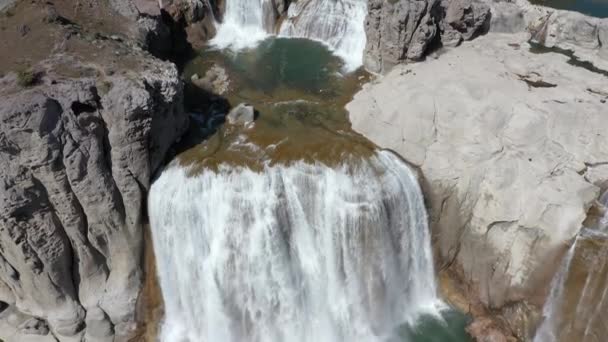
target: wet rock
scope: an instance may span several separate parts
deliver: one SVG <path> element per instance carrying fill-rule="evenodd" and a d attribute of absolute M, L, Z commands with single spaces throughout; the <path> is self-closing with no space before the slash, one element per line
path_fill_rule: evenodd
<path fill-rule="evenodd" d="M 241 124 L 245 125 L 254 121 L 255 117 L 255 112 L 254 107 L 250 105 L 245 103 L 241 103 L 231 110 L 226 117 L 227 122 L 231 124 Z"/>
<path fill-rule="evenodd" d="M 468 326 L 465 330 L 478 342 L 516 342 L 517 340 L 513 337 L 508 337 L 497 327 L 492 319 L 486 317 L 477 319 Z"/>

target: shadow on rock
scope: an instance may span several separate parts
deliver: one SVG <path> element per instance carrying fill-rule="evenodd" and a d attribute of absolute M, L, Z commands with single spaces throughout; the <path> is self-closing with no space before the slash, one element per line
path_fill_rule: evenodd
<path fill-rule="evenodd" d="M 184 89 L 184 105 L 190 119 L 190 123 L 188 128 L 181 140 L 174 145 L 176 155 L 197 145 L 216 132 L 219 127 L 226 121 L 226 116 L 231 107 L 229 101 L 225 98 L 197 86 L 190 82 L 186 82 Z"/>

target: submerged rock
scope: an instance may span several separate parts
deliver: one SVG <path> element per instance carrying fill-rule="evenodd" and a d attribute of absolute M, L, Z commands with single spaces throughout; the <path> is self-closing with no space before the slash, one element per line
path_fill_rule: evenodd
<path fill-rule="evenodd" d="M 231 110 L 226 117 L 227 122 L 231 124 L 243 124 L 245 125 L 254 121 L 255 119 L 255 111 L 254 107 L 250 105 L 245 103 L 241 103 Z"/>

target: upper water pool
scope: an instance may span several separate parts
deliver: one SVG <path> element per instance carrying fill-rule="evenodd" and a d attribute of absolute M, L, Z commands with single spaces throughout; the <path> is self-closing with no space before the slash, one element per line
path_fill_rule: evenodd
<path fill-rule="evenodd" d="M 579 12 L 588 15 L 601 18 L 608 18 L 608 0 L 531 0 L 531 3 L 535 4 L 554 8 Z"/>
<path fill-rule="evenodd" d="M 262 41 L 256 48 L 237 51 L 210 49 L 203 51 L 185 67 L 184 74 L 187 79 L 195 74 L 204 75 L 213 66 L 222 68 L 228 76 L 229 82 L 228 90 L 223 95 L 233 107 L 240 103 L 249 103 L 260 113 L 253 126 L 245 129 L 228 125 L 221 126 L 218 132 L 195 148 L 182 153 L 181 160 L 189 163 L 195 162 L 199 165 L 210 166 L 221 162 L 256 167 L 269 163 L 304 160 L 328 163 L 340 162 L 346 158 L 366 156 L 374 150 L 375 146 L 360 135 L 352 131 L 344 106 L 369 78 L 368 74 L 361 70 L 353 72 L 344 72 L 343 62 L 321 43 L 305 39 L 280 38 L 272 37 Z"/>

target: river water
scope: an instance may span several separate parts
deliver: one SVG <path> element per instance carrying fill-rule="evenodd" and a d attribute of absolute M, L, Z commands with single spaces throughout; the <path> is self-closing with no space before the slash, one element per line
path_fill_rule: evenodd
<path fill-rule="evenodd" d="M 392 341 L 421 342 L 470 341 L 464 329 L 468 318 L 445 305 L 438 296 L 424 201 L 414 171 L 394 153 L 379 150 L 371 143 L 350 129 L 344 105 L 369 76 L 362 71 L 346 72 L 342 60 L 332 54 L 325 45 L 310 40 L 269 37 L 254 48 L 236 52 L 212 47 L 186 66 L 184 74 L 186 78 L 195 73 L 202 75 L 213 65 L 223 68 L 229 76 L 230 86 L 226 96 L 233 105 L 247 101 L 259 111 L 259 118 L 251 125 L 222 125 L 207 139 L 180 154 L 155 181 L 150 192 L 149 211 L 165 308 L 165 318 L 161 327 L 161 341 L 291 342 Z"/>

